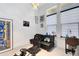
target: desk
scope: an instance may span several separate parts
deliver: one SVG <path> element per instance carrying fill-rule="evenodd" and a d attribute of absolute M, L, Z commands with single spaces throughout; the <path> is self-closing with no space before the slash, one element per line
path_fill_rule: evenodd
<path fill-rule="evenodd" d="M 67 44 L 71 46 L 77 46 L 79 43 L 77 38 L 69 38 L 66 40 L 66 44 Z"/>
<path fill-rule="evenodd" d="M 70 38 L 66 38 L 65 41 L 65 51 L 67 55 L 67 52 L 72 52 L 72 56 L 73 55 L 75 54 L 75 50 L 76 48 L 79 44 L 79 39 L 75 37 L 68 37 Z M 67 46 L 71 47 L 71 49 L 67 47 Z"/>

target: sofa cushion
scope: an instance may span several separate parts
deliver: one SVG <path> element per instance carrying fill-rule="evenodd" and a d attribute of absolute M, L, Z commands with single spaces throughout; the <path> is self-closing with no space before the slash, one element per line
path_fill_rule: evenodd
<path fill-rule="evenodd" d="M 43 40 L 46 42 L 50 42 L 50 38 L 47 37 Z"/>
<path fill-rule="evenodd" d="M 46 42 L 39 42 L 42 44 L 48 46 L 50 46 L 50 43 Z"/>

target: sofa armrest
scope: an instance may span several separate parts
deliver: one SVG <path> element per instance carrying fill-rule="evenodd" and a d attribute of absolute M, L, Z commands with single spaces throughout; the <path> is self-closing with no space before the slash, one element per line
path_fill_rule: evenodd
<path fill-rule="evenodd" d="M 30 39 L 30 43 L 33 44 L 34 39 Z"/>

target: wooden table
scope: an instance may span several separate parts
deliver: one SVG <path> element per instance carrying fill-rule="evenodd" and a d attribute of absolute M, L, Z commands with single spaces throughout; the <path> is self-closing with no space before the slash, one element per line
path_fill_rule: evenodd
<path fill-rule="evenodd" d="M 65 51 L 67 55 L 67 52 L 72 52 L 72 55 L 76 54 L 75 53 L 75 49 L 79 44 L 79 39 L 75 37 L 69 37 L 65 39 Z M 73 48 L 70 48 L 72 49 L 67 48 L 67 45 Z"/>
<path fill-rule="evenodd" d="M 66 44 L 70 45 L 71 46 L 77 46 L 79 43 L 77 38 L 71 38 L 73 37 L 69 38 L 66 40 Z"/>

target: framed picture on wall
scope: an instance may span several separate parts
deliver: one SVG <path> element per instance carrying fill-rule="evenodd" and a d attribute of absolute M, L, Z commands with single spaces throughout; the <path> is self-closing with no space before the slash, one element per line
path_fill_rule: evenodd
<path fill-rule="evenodd" d="M 25 27 L 29 27 L 29 21 L 23 21 L 23 26 Z"/>
<path fill-rule="evenodd" d="M 11 19 L 0 18 L 0 53 L 7 51 L 12 49 L 13 45 L 13 41 L 12 38 L 13 40 L 12 35 L 13 37 L 12 32 L 12 27 L 13 29 L 12 24 L 12 19 L 10 20 Z"/>
<path fill-rule="evenodd" d="M 44 26 L 44 24 L 42 23 L 40 25 L 42 29 Z"/>
<path fill-rule="evenodd" d="M 38 24 L 38 16 L 35 16 L 35 24 Z"/>
<path fill-rule="evenodd" d="M 40 22 L 44 22 L 45 17 L 44 16 L 43 14 L 41 17 L 40 15 Z"/>

